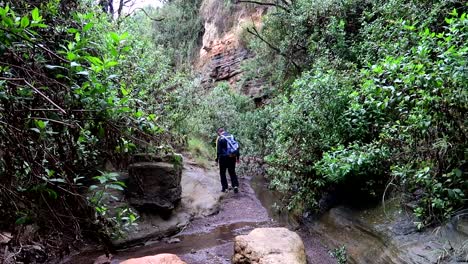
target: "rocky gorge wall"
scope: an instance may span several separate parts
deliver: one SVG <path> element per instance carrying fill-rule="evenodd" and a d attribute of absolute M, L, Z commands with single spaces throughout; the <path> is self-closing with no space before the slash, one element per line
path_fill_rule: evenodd
<path fill-rule="evenodd" d="M 263 95 L 262 90 L 262 82 L 259 80 L 249 80 L 245 82 L 241 82 L 241 77 L 243 73 L 241 66 L 243 61 L 253 57 L 255 55 L 246 48 L 240 37 L 246 27 L 254 25 L 261 26 L 261 18 L 268 11 L 267 7 L 249 4 L 241 3 L 236 4 L 229 0 L 204 0 L 200 9 L 200 14 L 203 20 L 204 26 L 204 32 L 198 58 L 194 63 L 196 71 L 200 73 L 203 87 L 208 88 L 215 86 L 217 82 L 226 81 L 234 88 L 251 97 L 255 100 L 261 100 Z"/>

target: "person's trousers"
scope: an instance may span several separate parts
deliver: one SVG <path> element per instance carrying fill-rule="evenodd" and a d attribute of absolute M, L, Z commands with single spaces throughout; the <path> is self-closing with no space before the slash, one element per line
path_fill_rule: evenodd
<path fill-rule="evenodd" d="M 222 187 L 223 191 L 224 190 L 228 188 L 228 184 L 226 176 L 226 169 L 229 173 L 232 187 L 238 187 L 239 185 L 237 176 L 235 171 L 236 161 L 236 157 L 222 156 L 221 156 L 219 160 L 220 175 Z"/>

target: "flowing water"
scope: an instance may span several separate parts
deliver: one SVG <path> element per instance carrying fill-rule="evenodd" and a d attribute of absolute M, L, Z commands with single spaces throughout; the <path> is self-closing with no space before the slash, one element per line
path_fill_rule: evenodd
<path fill-rule="evenodd" d="M 115 252 L 112 264 L 121 260 L 163 253 L 171 253 L 179 256 L 188 263 L 213 263 L 228 264 L 233 253 L 233 243 L 235 236 L 248 233 L 253 229 L 259 227 L 284 226 L 297 231 L 303 239 L 306 247 L 309 263 L 336 263 L 328 254 L 328 249 L 345 246 L 349 263 L 439 263 L 448 263 L 454 259 L 468 262 L 466 252 L 468 245 L 468 222 L 461 218 L 435 230 L 420 232 L 416 229 L 409 214 L 402 210 L 396 200 L 385 205 L 363 210 L 340 207 L 333 208 L 316 220 L 299 224 L 298 218 L 278 209 L 284 207 L 280 194 L 268 189 L 266 180 L 261 176 L 242 180 L 241 194 L 228 193 L 222 201 L 220 212 L 215 215 L 195 220 L 184 230 L 175 236 L 178 240 L 160 241 L 149 241 L 144 245 Z M 69 258 L 61 263 L 92 263 L 95 258 L 104 253 L 101 251 L 91 251 Z"/>

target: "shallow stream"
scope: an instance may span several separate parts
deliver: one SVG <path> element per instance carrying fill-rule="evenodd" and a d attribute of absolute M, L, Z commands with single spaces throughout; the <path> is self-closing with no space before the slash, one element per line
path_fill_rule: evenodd
<path fill-rule="evenodd" d="M 379 206 L 374 208 L 356 210 L 344 207 L 333 208 L 316 220 L 300 224 L 298 220 L 286 212 L 277 210 L 281 205 L 281 195 L 268 189 L 264 177 L 251 178 L 241 180 L 241 190 L 240 194 L 228 193 L 221 202 L 221 209 L 218 214 L 195 220 L 180 233 L 171 238 L 160 241 L 149 241 L 143 245 L 118 251 L 114 256 L 112 263 L 119 263 L 120 260 L 164 253 L 176 254 L 189 264 L 193 263 L 228 264 L 233 253 L 233 242 L 236 235 L 246 234 L 256 227 L 285 226 L 298 232 L 304 240 L 308 257 L 309 264 L 336 263 L 329 255 L 328 250 L 344 246 L 346 250 L 348 263 L 464 263 L 468 263 L 467 255 L 468 243 L 468 221 L 461 218 L 437 229 L 420 232 L 416 229 L 409 214 L 402 210 L 396 200 L 389 202 L 385 207 Z M 90 251 L 70 258 L 62 263 L 91 263 L 104 252 L 101 251 Z"/>

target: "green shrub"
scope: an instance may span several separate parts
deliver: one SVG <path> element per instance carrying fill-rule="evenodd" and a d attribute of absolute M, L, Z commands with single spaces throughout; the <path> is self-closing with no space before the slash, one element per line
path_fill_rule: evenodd
<path fill-rule="evenodd" d="M 376 196 L 385 184 L 391 181 L 401 187 L 409 203 L 416 202 L 415 214 L 420 220 L 420 227 L 443 221 L 467 206 L 468 187 L 466 181 L 466 114 L 468 105 L 467 78 L 467 5 L 461 1 L 434 1 L 428 2 L 395 0 L 389 1 L 305 1 L 295 1 L 283 8 L 276 8 L 265 18 L 263 28 L 258 30 L 260 37 L 248 44 L 258 55 L 244 65 L 245 79 L 261 78 L 271 85 L 269 94 L 272 98 L 268 106 L 249 115 L 261 117 L 269 122 L 262 128 L 265 144 L 259 145 L 264 149 L 256 153 L 267 154 L 268 171 L 273 186 L 290 195 L 290 208 L 301 207 L 316 209 L 322 194 L 338 185 L 352 181 L 356 192 L 360 190 Z M 249 138 L 259 137 L 254 133 L 248 133 Z"/>
<path fill-rule="evenodd" d="M 178 74 L 172 75 L 171 59 L 153 41 L 147 30 L 152 20 L 141 14 L 127 18 L 124 23 L 116 24 L 96 8 L 77 3 L 67 6 L 64 1 L 47 1 L 41 4 L 36 1 L 8 1 L 0 7 L 0 53 L 2 60 L 0 67 L 0 168 L 0 213 L 5 216 L 0 221 L 0 228 L 13 228 L 14 223 L 21 224 L 33 222 L 41 227 L 40 234 L 56 232 L 64 235 L 56 240 L 72 241 L 83 236 L 98 236 L 101 241 L 108 240 L 119 227 L 119 220 L 127 221 L 125 214 L 130 212 L 124 209 L 114 219 L 106 219 L 98 200 L 90 201 L 83 195 L 106 160 L 125 167 L 131 154 L 155 146 L 167 146 L 170 142 L 168 134 L 164 128 L 168 118 L 161 118 L 165 115 L 164 100 L 168 97 L 167 89 L 185 77 Z"/>
<path fill-rule="evenodd" d="M 207 168 L 208 167 L 210 162 L 214 161 L 215 156 L 216 158 L 216 153 L 214 148 L 208 144 L 210 143 L 197 138 L 189 138 L 188 143 L 187 149 L 191 154 L 194 159 L 195 159 L 196 163 L 205 168 Z"/>

